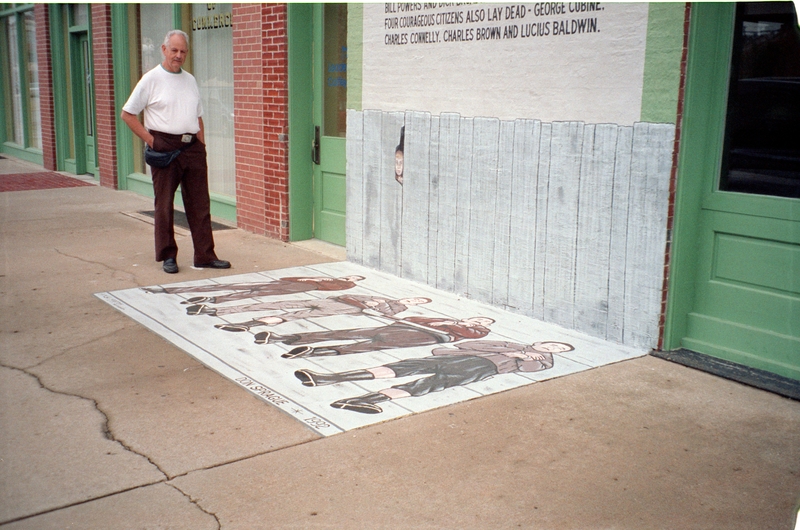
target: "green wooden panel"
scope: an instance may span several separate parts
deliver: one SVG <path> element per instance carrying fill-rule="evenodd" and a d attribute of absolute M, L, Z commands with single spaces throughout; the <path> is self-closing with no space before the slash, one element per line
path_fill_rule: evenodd
<path fill-rule="evenodd" d="M 715 246 L 715 256 L 712 279 L 726 280 L 746 285 L 763 287 L 791 294 L 800 294 L 800 246 L 773 241 L 744 237 L 734 234 L 717 234 Z"/>

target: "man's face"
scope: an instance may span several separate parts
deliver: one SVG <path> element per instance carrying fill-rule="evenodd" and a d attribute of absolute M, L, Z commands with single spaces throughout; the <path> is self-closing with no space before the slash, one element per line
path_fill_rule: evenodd
<path fill-rule="evenodd" d="M 417 298 L 408 298 L 397 300 L 402 304 L 407 305 L 418 305 L 428 303 L 432 300 L 425 298 L 419 297 Z"/>
<path fill-rule="evenodd" d="M 533 344 L 533 349 L 540 352 L 547 353 L 562 353 L 570 351 L 574 348 L 570 345 L 565 343 L 557 342 L 542 342 Z"/>
<path fill-rule="evenodd" d="M 188 53 L 188 46 L 185 39 L 180 35 L 173 35 L 169 40 L 169 46 L 162 45 L 162 53 L 165 59 L 162 64 L 164 68 L 171 72 L 176 73 L 180 72 L 180 71 Z"/>
<path fill-rule="evenodd" d="M 493 319 L 486 317 L 474 317 L 462 320 L 462 323 L 469 327 L 474 327 L 479 326 L 488 327 L 495 322 Z"/>

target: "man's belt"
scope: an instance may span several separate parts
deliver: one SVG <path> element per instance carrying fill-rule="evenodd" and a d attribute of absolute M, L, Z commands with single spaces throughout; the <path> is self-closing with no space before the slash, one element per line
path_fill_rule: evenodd
<path fill-rule="evenodd" d="M 165 133 L 160 131 L 149 131 L 154 135 L 158 135 L 168 139 L 175 140 L 179 140 L 183 143 L 192 143 L 195 139 L 197 135 L 192 133 L 178 134 Z"/>
<path fill-rule="evenodd" d="M 149 145 L 145 144 L 144 156 L 147 164 L 153 167 L 164 168 L 168 167 L 183 150 L 191 146 L 196 138 L 196 134 L 189 134 L 177 135 L 155 131 L 151 131 L 151 134 L 160 136 L 170 140 L 180 140 L 184 145 L 180 148 L 176 150 L 167 152 L 158 152 L 149 147 Z"/>

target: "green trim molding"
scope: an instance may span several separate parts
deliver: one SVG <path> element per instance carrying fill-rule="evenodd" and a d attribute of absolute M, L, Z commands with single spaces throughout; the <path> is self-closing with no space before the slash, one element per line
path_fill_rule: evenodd
<path fill-rule="evenodd" d="M 647 35 L 640 120 L 643 122 L 658 123 L 676 123 L 684 35 L 685 3 L 665 2 L 665 3 L 649 3 Z"/>

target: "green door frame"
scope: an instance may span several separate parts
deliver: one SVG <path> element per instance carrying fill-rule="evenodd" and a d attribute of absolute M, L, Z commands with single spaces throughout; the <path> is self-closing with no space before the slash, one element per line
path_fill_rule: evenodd
<path fill-rule="evenodd" d="M 309 103 L 313 97 L 312 61 L 313 53 L 313 4 L 289 3 L 287 9 L 289 119 L 289 240 L 295 241 L 313 238 L 313 169 L 311 155 L 312 144 L 314 139 L 313 128 L 313 108 Z"/>
<path fill-rule="evenodd" d="M 723 317 L 708 316 L 704 322 L 711 322 L 715 327 L 698 328 L 698 316 L 691 313 L 697 308 L 714 303 L 721 309 L 726 302 L 703 295 L 701 291 L 713 283 L 702 276 L 712 267 L 712 250 L 708 232 L 712 230 L 758 238 L 767 233 L 777 241 L 797 241 L 797 233 L 791 234 L 800 219 L 800 204 L 794 199 L 719 191 L 717 182 L 722 162 L 736 6 L 732 3 L 700 3 L 692 4 L 681 145 L 676 194 L 671 268 L 663 346 L 663 350 L 675 350 L 682 347 L 750 367 L 797 379 L 797 365 L 784 360 L 782 352 L 768 358 L 728 348 L 724 342 L 697 340 L 697 333 L 716 333 L 727 341 L 732 332 L 742 344 L 757 337 L 765 351 L 784 352 L 791 347 L 792 336 L 775 332 L 744 320 L 733 319 L 730 326 Z M 753 306 L 734 306 L 726 307 L 725 315 L 733 314 L 729 309 L 740 309 L 766 315 L 776 304 L 752 293 Z M 742 253 L 739 259 L 748 264 L 757 261 Z M 792 306 L 788 299 L 781 298 L 788 308 Z M 761 308 L 756 304 L 769 304 Z"/>
<path fill-rule="evenodd" d="M 315 125 L 323 125 L 322 109 L 314 101 L 322 101 L 325 80 L 323 76 L 314 76 L 314 71 L 323 72 L 323 51 L 322 36 L 324 16 L 324 4 L 311 4 L 289 3 L 287 16 L 289 92 L 289 240 L 294 241 L 318 237 L 334 241 L 340 236 L 344 239 L 344 231 L 330 230 L 326 232 L 315 229 L 314 224 L 324 218 L 321 213 L 323 201 L 321 167 L 313 162 L 312 149 L 315 139 Z M 346 165 L 343 138 L 327 138 L 321 130 L 320 142 L 324 168 L 329 174 L 343 174 Z"/>
<path fill-rule="evenodd" d="M 680 348 L 682 339 L 687 333 L 688 318 L 694 299 L 694 282 L 700 253 L 697 247 L 700 237 L 699 220 L 703 198 L 713 191 L 704 175 L 718 170 L 721 162 L 721 149 L 724 133 L 726 91 L 722 93 L 704 90 L 721 78 L 727 78 L 730 67 L 730 51 L 732 47 L 734 6 L 727 3 L 693 3 L 691 15 L 681 145 L 679 156 L 674 219 L 672 255 L 663 346 L 665 351 Z M 709 108 L 717 110 L 709 113 Z"/>

